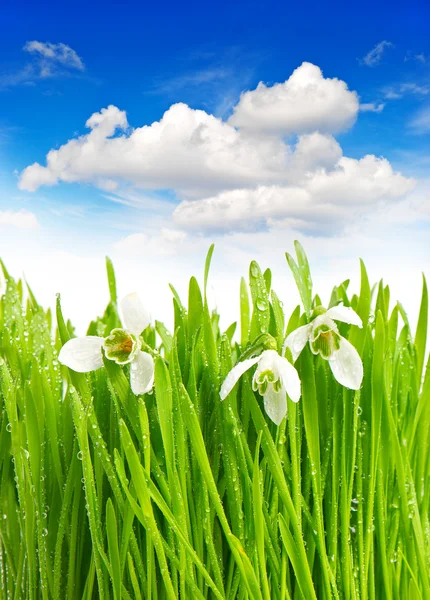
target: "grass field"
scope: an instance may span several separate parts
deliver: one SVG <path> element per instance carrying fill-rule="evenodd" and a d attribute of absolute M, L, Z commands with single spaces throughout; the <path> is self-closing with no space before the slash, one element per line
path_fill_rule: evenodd
<path fill-rule="evenodd" d="M 302 248 L 296 243 L 296 258 L 287 255 L 286 269 L 292 269 L 303 304 L 287 317 L 271 284 L 271 272 L 251 262 L 248 280 L 238 284 L 239 322 L 220 332 L 218 315 L 207 306 L 206 289 L 213 246 L 207 256 L 202 290 L 195 278 L 190 279 L 188 300 L 180 299 L 173 287 L 174 332 L 157 320 L 138 334 L 105 342 L 113 329 L 122 331 L 113 267 L 107 260 L 110 301 L 103 316 L 90 323 L 87 334 L 105 340 L 91 373 L 78 373 L 59 363 L 58 352 L 75 334 L 58 298 L 56 316 L 43 308 L 23 281 L 15 282 L 3 267 L 7 287 L 0 303 L 0 597 L 10 599 L 247 599 L 372 599 L 425 600 L 430 598 L 430 368 L 425 369 L 428 309 L 425 279 L 416 333 L 411 330 L 402 305 L 390 302 L 390 288 L 381 283 L 371 288 L 362 263 L 360 295 L 348 295 L 348 280 L 334 287 L 329 306 L 352 307 L 363 326 L 337 321 L 338 330 L 321 329 L 320 346 L 306 343 L 297 358 L 285 340 L 288 335 L 324 314 L 318 295 L 314 295 L 308 264 Z M 292 361 L 301 381 L 301 399 L 287 397 L 287 419 L 283 417 L 284 386 L 274 367 L 251 366 L 221 401 L 220 388 L 235 364 L 267 352 L 273 360 L 285 350 L 289 363 L 279 362 L 294 377 Z M 364 375 L 356 391 L 337 382 L 343 374 L 349 382 L 348 364 L 335 368 L 327 345 L 340 343 L 342 335 L 358 352 Z M 139 388 L 138 349 L 155 369 L 155 378 Z M 150 389 L 150 393 L 133 394 L 134 390 Z"/>

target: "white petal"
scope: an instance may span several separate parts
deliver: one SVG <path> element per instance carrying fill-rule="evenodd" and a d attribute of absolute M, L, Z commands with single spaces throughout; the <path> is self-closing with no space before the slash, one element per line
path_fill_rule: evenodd
<path fill-rule="evenodd" d="M 259 373 L 269 370 L 273 371 L 276 377 L 278 375 L 277 371 L 279 355 L 276 350 L 266 350 L 262 352 L 259 358 L 258 365 L 254 377 L 258 377 Z"/>
<path fill-rule="evenodd" d="M 145 352 L 139 351 L 135 359 L 131 364 L 130 369 L 130 378 L 131 388 L 134 394 L 137 395 L 148 393 L 152 389 L 154 382 L 154 361 L 152 356 Z"/>
<path fill-rule="evenodd" d="M 124 327 L 133 334 L 137 336 L 141 334 L 144 329 L 150 324 L 150 316 L 148 311 L 144 307 L 136 292 L 125 297 L 121 302 L 121 307 L 122 319 Z"/>
<path fill-rule="evenodd" d="M 276 392 L 273 388 L 273 386 L 269 385 L 266 392 L 264 396 L 264 404 L 265 410 L 270 419 L 277 425 L 281 423 L 287 412 L 286 393 L 284 388 Z"/>
<path fill-rule="evenodd" d="M 82 337 L 74 338 L 65 343 L 61 349 L 58 358 L 59 362 L 77 372 L 89 372 L 101 368 L 103 364 L 102 350 L 103 338 L 95 336 Z"/>
<path fill-rule="evenodd" d="M 291 365 L 287 359 L 282 357 L 278 356 L 278 371 L 281 381 L 283 387 L 286 391 L 293 402 L 298 402 L 301 396 L 301 382 L 297 371 L 293 365 Z"/>
<path fill-rule="evenodd" d="M 326 325 L 329 329 L 333 331 L 338 332 L 338 328 L 335 322 L 330 317 L 327 312 L 317 316 L 311 323 L 312 331 L 310 337 L 311 341 L 313 338 L 312 332 L 317 328 L 322 325 Z"/>
<path fill-rule="evenodd" d="M 288 335 L 284 343 L 283 350 L 283 354 L 285 353 L 285 349 L 288 347 L 292 354 L 294 363 L 302 351 L 304 347 L 308 341 L 312 330 L 312 323 L 307 325 L 300 327 L 295 330 Z"/>
<path fill-rule="evenodd" d="M 331 308 L 327 310 L 326 315 L 332 319 L 350 324 L 355 325 L 361 328 L 362 327 L 362 323 L 361 319 L 355 311 L 350 307 L 345 307 L 342 304 Z"/>
<path fill-rule="evenodd" d="M 225 399 L 231 391 L 241 376 L 261 359 L 261 356 L 243 360 L 236 365 L 228 374 L 221 387 L 220 394 L 221 400 Z"/>
<path fill-rule="evenodd" d="M 329 363 L 334 376 L 340 384 L 350 389 L 357 390 L 360 388 L 363 376 L 363 366 L 362 361 L 355 347 L 343 337 L 340 337 L 340 349 L 335 352 L 329 360 Z"/>

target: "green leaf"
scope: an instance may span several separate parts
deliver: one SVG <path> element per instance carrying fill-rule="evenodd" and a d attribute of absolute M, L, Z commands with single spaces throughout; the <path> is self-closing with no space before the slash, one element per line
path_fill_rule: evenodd
<path fill-rule="evenodd" d="M 118 535 L 117 522 L 114 507 L 111 499 L 109 498 L 106 505 L 106 526 L 110 564 L 112 571 L 112 581 L 114 596 L 114 600 L 121 600 L 121 569 L 118 542 Z"/>
<path fill-rule="evenodd" d="M 250 316 L 250 307 L 248 291 L 246 281 L 242 276 L 240 286 L 240 304 L 241 326 L 241 344 L 243 349 L 246 346 L 249 340 Z"/>
<path fill-rule="evenodd" d="M 202 325 L 203 317 L 203 302 L 201 292 L 197 281 L 195 277 L 190 278 L 188 302 L 188 325 L 189 339 L 192 340 L 200 326 Z"/>
<path fill-rule="evenodd" d="M 269 329 L 270 319 L 270 312 L 269 297 L 265 280 L 261 272 L 261 269 L 256 261 L 252 261 L 250 267 L 249 272 L 250 286 L 253 305 L 253 312 L 251 321 L 250 332 L 251 341 L 253 340 L 259 335 L 263 333 L 267 333 Z"/>
<path fill-rule="evenodd" d="M 312 282 L 309 265 L 306 255 L 300 243 L 296 240 L 294 243 L 297 257 L 297 264 L 291 255 L 287 253 L 286 254 L 287 261 L 295 279 L 307 316 L 310 318 L 312 311 Z"/>
<path fill-rule="evenodd" d="M 108 257 L 106 257 L 106 266 L 108 282 L 109 289 L 110 299 L 113 305 L 116 306 L 117 302 L 117 296 L 116 281 L 114 269 L 111 259 Z"/>
<path fill-rule="evenodd" d="M 208 251 L 205 262 L 204 277 L 204 295 L 205 303 L 206 305 L 207 289 L 207 285 L 210 267 L 215 245 L 213 244 L 212 243 Z"/>
<path fill-rule="evenodd" d="M 159 420 L 167 464 L 173 468 L 175 461 L 174 442 L 174 438 L 172 420 L 172 388 L 170 380 L 169 373 L 164 361 L 161 357 L 157 357 L 155 364 L 155 387 Z"/>
<path fill-rule="evenodd" d="M 428 291 L 425 277 L 423 273 L 423 286 L 420 310 L 414 342 L 415 346 L 416 365 L 417 383 L 418 387 L 420 386 L 423 370 L 427 338 L 428 324 Z"/>

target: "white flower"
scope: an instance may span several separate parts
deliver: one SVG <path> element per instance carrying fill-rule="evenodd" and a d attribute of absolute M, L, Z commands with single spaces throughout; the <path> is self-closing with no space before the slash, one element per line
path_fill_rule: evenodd
<path fill-rule="evenodd" d="M 287 413 L 286 392 L 295 403 L 299 401 L 301 394 L 301 383 L 296 369 L 287 359 L 282 357 L 274 350 L 265 350 L 260 356 L 240 361 L 230 372 L 221 386 L 220 395 L 222 401 L 226 398 L 242 375 L 256 363 L 258 366 L 253 377 L 252 386 L 254 391 L 258 391 L 263 396 L 265 411 L 273 422 L 279 425 Z"/>
<path fill-rule="evenodd" d="M 102 347 L 107 358 L 121 365 L 130 364 L 130 382 L 133 393 L 137 395 L 147 393 L 152 389 L 154 381 L 154 360 L 150 354 L 141 350 L 142 344 L 140 335 L 150 322 L 150 318 L 136 294 L 130 294 L 123 299 L 121 303 L 122 321 L 124 329 L 119 328 L 113 329 L 108 337 L 88 336 L 75 338 L 68 341 L 62 348 L 59 355 L 59 361 L 71 369 L 78 372 L 88 372 L 101 368 L 103 364 Z"/>
<path fill-rule="evenodd" d="M 352 308 L 339 305 L 325 311 L 322 307 L 317 309 L 318 315 L 310 324 L 300 327 L 288 335 L 284 344 L 284 349 L 289 348 L 295 361 L 308 341 L 311 349 L 315 355 L 319 354 L 328 361 L 335 379 L 343 386 L 355 390 L 360 388 L 363 376 L 363 367 L 361 359 L 357 351 L 353 345 L 340 335 L 334 320 L 362 327 L 362 321 Z"/>

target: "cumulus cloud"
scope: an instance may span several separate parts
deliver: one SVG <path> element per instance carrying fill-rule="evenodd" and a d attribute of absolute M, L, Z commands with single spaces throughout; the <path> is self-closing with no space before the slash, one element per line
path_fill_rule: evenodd
<path fill-rule="evenodd" d="M 336 78 L 324 78 L 321 70 L 318 66 L 305 62 L 293 72 L 288 80 L 268 87 L 262 81 L 255 90 L 244 92 L 239 101 L 229 122 L 234 126 L 254 131 L 287 135 L 317 131 L 328 133 L 336 133 L 352 126 L 356 119 L 358 108 L 358 97 L 356 92 L 348 90 L 346 83 Z"/>
<path fill-rule="evenodd" d="M 274 138 L 255 139 L 240 132 L 230 125 L 201 110 L 193 110 L 183 103 L 172 105 L 165 113 L 160 121 L 132 130 L 128 136 L 125 131 L 128 126 L 125 114 L 113 105 L 93 115 L 85 124 L 91 129 L 90 133 L 68 142 L 56 150 L 51 150 L 47 156 L 47 166 L 43 167 L 37 163 L 26 168 L 22 173 L 19 185 L 20 189 L 34 191 L 42 185 L 52 185 L 60 181 L 71 182 L 83 181 L 101 185 L 106 179 L 110 182 L 116 178 L 149 189 L 173 189 L 184 195 L 196 195 L 209 190 L 255 185 L 262 181 L 281 180 L 287 164 L 288 148 L 280 139 Z M 121 133 L 112 138 L 116 129 Z"/>
<path fill-rule="evenodd" d="M 39 223 L 35 214 L 23 209 L 18 211 L 8 210 L 4 211 L 0 211 L 0 228 L 8 227 L 12 227 L 20 229 L 35 229 L 39 227 Z"/>
<path fill-rule="evenodd" d="M 361 59 L 361 62 L 367 66 L 373 67 L 380 63 L 383 55 L 386 49 L 393 47 L 392 42 L 385 40 L 380 42 Z"/>
<path fill-rule="evenodd" d="M 333 167 L 343 153 L 335 138 L 317 132 L 300 136 L 295 146 L 286 144 L 282 139 L 271 136 L 255 136 L 245 133 L 201 110 L 194 110 L 183 104 L 175 104 L 167 111 L 159 122 L 133 130 L 129 135 L 123 134 L 112 137 L 117 129 L 123 132 L 128 128 L 125 112 L 113 106 L 94 114 L 86 123 L 92 132 L 68 142 L 57 150 L 48 152 L 46 168 L 36 162 L 23 170 L 19 183 L 20 190 L 34 191 L 43 185 L 53 185 L 61 181 L 70 182 L 84 181 L 93 183 L 102 189 L 114 190 L 116 179 L 129 182 L 147 189 L 173 189 L 182 196 L 198 198 L 203 194 L 228 189 L 294 181 L 308 170 Z"/>
<path fill-rule="evenodd" d="M 232 190 L 198 201 L 184 201 L 174 211 L 173 218 L 176 223 L 185 229 L 200 231 L 256 230 L 262 227 L 289 227 L 303 232 L 320 231 L 331 234 L 337 231 L 375 205 L 401 198 L 414 187 L 414 181 L 394 172 L 387 160 L 368 155 L 360 160 L 341 157 L 334 170 L 320 169 L 312 173 L 307 173 L 297 185 L 287 186 L 261 186 L 253 190 Z"/>
<path fill-rule="evenodd" d="M 345 83 L 336 79 L 325 79 L 318 67 L 304 62 L 285 83 L 267 87 L 261 84 L 253 91 L 242 94 L 232 117 L 227 122 L 202 110 L 195 110 L 182 103 L 172 105 L 159 121 L 136 128 L 130 127 L 125 112 L 112 105 L 92 115 L 86 123 L 89 132 L 73 139 L 47 154 L 46 167 L 36 163 L 25 168 L 19 179 L 19 189 L 33 191 L 44 185 L 51 186 L 61 182 L 85 182 L 95 185 L 115 201 L 134 206 L 141 203 L 134 194 L 144 193 L 144 207 L 163 204 L 163 217 L 172 212 L 172 199 L 179 204 L 173 214 L 173 228 L 199 231 L 256 229 L 274 224 L 292 225 L 302 231 L 321 229 L 327 235 L 378 203 L 396 201 L 412 189 L 414 181 L 394 172 L 388 160 L 370 155 L 359 160 L 345 157 L 338 142 L 331 133 L 350 126 L 356 117 L 359 106 L 357 93 L 349 91 Z M 136 253 L 153 241 L 144 234 L 134 233 L 119 243 L 118 250 Z M 371 103 L 360 106 L 361 110 L 379 112 L 384 106 Z M 165 231 L 157 242 L 169 251 L 169 240 Z M 170 202 L 160 201 L 166 189 L 170 191 Z"/>

